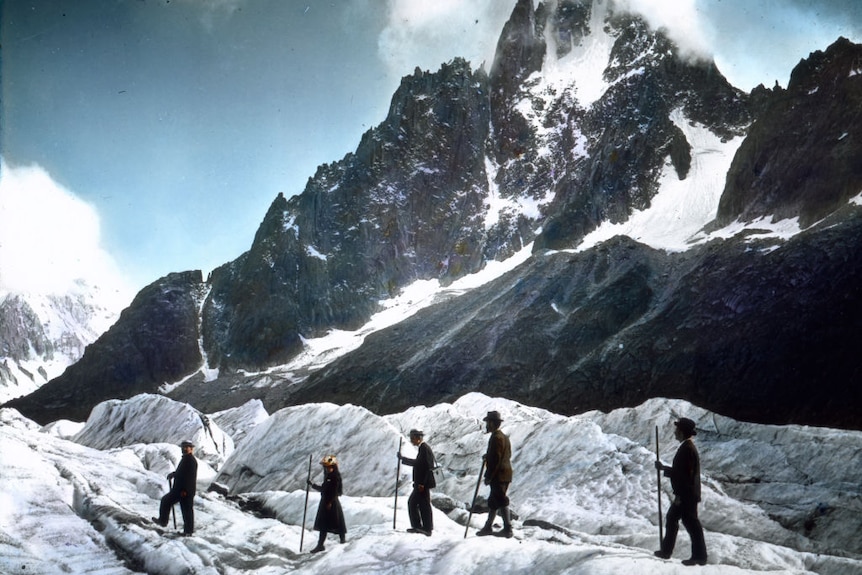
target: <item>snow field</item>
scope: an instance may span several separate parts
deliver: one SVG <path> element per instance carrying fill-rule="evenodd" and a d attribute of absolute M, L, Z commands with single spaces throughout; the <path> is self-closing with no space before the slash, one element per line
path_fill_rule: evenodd
<path fill-rule="evenodd" d="M 568 417 L 472 392 L 452 404 L 413 408 L 384 418 L 353 405 L 312 404 L 292 407 L 264 416 L 258 401 L 208 417 L 210 434 L 218 437 L 218 423 L 245 437 L 232 453 L 200 461 L 195 537 L 178 537 L 171 524 L 163 533 L 150 522 L 167 487 L 166 474 L 175 468 L 180 453 L 172 434 L 201 432 L 204 419 L 197 416 L 199 429 L 182 428 L 191 408 L 158 396 L 140 396 L 96 410 L 83 428 L 66 421 L 41 428 L 12 410 L 0 410 L 0 466 L 4 487 L 0 500 L 0 573 L 147 573 L 160 574 L 381 573 L 399 575 L 434 573 L 486 573 L 490 566 L 499 573 L 658 574 L 692 572 L 678 561 L 689 555 L 688 535 L 681 530 L 673 560 L 663 561 L 651 555 L 658 543 L 654 430 L 658 424 L 662 459 L 669 463 L 676 449 L 671 422 L 682 414 L 698 421 L 697 443 L 702 455 L 704 498 L 701 511 L 711 561 L 701 573 L 860 574 L 860 467 L 861 433 L 794 426 L 766 426 L 736 422 L 676 400 L 651 400 L 636 408 Z M 482 419 L 489 410 L 500 410 L 513 446 L 515 477 L 510 492 L 517 530 L 515 539 L 474 536 L 487 516 L 474 513 L 468 537 L 464 538 L 465 507 L 472 497 L 486 443 Z M 397 441 L 404 438 L 403 453 L 413 455 L 405 435 L 413 427 L 423 429 L 445 473 L 434 493 L 435 532 L 431 538 L 408 533 L 407 498 L 411 489 L 409 466 L 401 466 L 396 530 L 392 530 Z M 328 452 L 340 457 L 345 492 L 342 501 L 349 531 L 345 545 L 330 536 L 324 553 L 311 555 L 318 533 L 310 531 L 320 494 L 309 493 L 304 536 L 301 528 L 309 454 L 313 481 L 320 481 L 319 459 Z M 113 424 L 124 419 L 172 437 L 169 441 L 139 442 Z M 663 511 L 670 505 L 670 482 L 662 479 Z M 96 449 L 70 441 L 76 436 L 108 447 Z M 213 482 L 229 489 L 228 497 L 205 489 Z M 480 486 L 480 504 L 488 491 Z"/>

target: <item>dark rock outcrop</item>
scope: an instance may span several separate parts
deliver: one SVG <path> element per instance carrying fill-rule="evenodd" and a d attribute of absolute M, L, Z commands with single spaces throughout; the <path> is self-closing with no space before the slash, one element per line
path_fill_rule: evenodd
<path fill-rule="evenodd" d="M 212 290 L 204 309 L 205 346 L 211 363 L 225 369 L 260 369 L 286 361 L 301 349 L 301 337 L 314 337 L 332 328 L 355 328 L 365 322 L 383 300 L 416 279 L 439 278 L 444 282 L 477 271 L 483 264 L 484 231 L 480 217 L 487 179 L 484 162 L 489 123 L 489 109 L 486 74 L 471 71 L 468 63 L 457 59 L 434 74 L 418 71 L 403 80 L 392 100 L 387 120 L 364 135 L 356 151 L 337 163 L 321 166 L 303 193 L 288 200 L 280 196 L 273 202 L 248 253 L 212 273 Z"/>
<path fill-rule="evenodd" d="M 762 217 L 781 219 L 798 217 L 801 226 L 806 227 L 827 215 L 862 191 L 862 56 L 862 46 L 841 38 L 826 50 L 814 52 L 793 69 L 787 90 L 776 88 L 768 98 L 768 104 L 752 126 L 729 171 L 716 222 L 722 226 L 735 220 L 752 221 Z"/>
<path fill-rule="evenodd" d="M 290 403 L 323 400 L 358 403 L 379 413 L 397 412 L 413 405 L 451 401 L 471 390 L 509 398 L 564 414 L 636 405 L 652 397 L 679 397 L 735 418 L 770 423 L 796 423 L 862 428 L 858 415 L 862 393 L 857 383 L 862 373 L 852 348 L 862 323 L 862 208 L 850 208 L 827 225 L 804 233 L 775 250 L 774 241 L 740 239 L 713 243 L 678 256 L 657 252 L 622 236 L 580 254 L 558 253 L 535 257 L 503 278 L 456 299 L 437 305 L 368 338 L 361 348 L 311 375 L 305 385 L 287 398 Z"/>

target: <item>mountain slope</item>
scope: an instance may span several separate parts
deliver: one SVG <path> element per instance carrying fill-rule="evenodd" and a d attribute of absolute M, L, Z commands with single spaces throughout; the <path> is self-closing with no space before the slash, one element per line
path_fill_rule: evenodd
<path fill-rule="evenodd" d="M 369 336 L 359 349 L 316 372 L 285 401 L 295 404 L 327 398 L 339 402 L 355 402 L 385 414 L 414 405 L 449 401 L 470 389 L 529 402 L 562 414 L 637 404 L 651 397 L 680 397 L 739 419 L 778 423 L 794 422 L 860 428 L 858 414 L 862 393 L 855 383 L 862 374 L 852 350 L 854 335 L 862 326 L 862 302 L 858 288 L 862 273 L 862 210 L 855 208 L 845 220 L 810 230 L 779 246 L 772 240 L 739 238 L 710 244 L 685 255 L 668 255 L 619 236 L 581 254 L 558 253 L 538 256 L 501 279 L 451 301 L 427 309 L 393 327 Z"/>
<path fill-rule="evenodd" d="M 848 415 L 860 404 L 849 383 L 856 374 L 849 347 L 858 327 L 858 208 L 847 201 L 862 189 L 854 159 L 860 157 L 858 106 L 843 114 L 862 94 L 859 47 L 843 40 L 799 63 L 788 90 L 759 88 L 749 96 L 731 87 L 712 63 L 685 60 L 664 34 L 610 2 L 558 2 L 534 8 L 530 0 L 518 2 L 504 30 L 489 74 L 457 59 L 432 74 L 419 70 L 402 81 L 383 123 L 366 133 L 354 154 L 320 167 L 301 195 L 275 198 L 248 253 L 214 271 L 205 283 L 194 277 L 171 288 L 174 298 L 140 297 L 72 369 L 36 394 L 12 404 L 34 419 L 79 418 L 100 399 L 155 391 L 168 383 L 172 394 L 207 409 L 223 409 L 258 396 L 271 408 L 334 397 L 388 409 L 484 388 L 571 413 L 593 406 L 628 405 L 658 394 L 678 396 L 743 417 L 858 426 Z M 436 280 L 445 286 L 533 243 L 536 256 L 517 271 L 478 292 L 421 314 L 427 323 L 412 322 L 366 341 L 364 348 L 309 377 L 308 365 L 283 377 L 272 370 L 300 356 L 310 338 L 363 325 L 385 300 L 416 280 Z M 744 226 L 771 226 L 773 215 L 809 229 L 793 241 L 731 239 L 702 245 L 707 239 L 732 237 Z M 636 240 L 614 239 L 590 252 L 585 247 L 618 233 Z M 582 249 L 580 256 L 546 251 Z M 818 385 L 819 373 L 829 378 L 829 385 Z M 396 329 L 411 338 L 397 343 Z M 179 317 L 174 302 L 185 302 Z"/>

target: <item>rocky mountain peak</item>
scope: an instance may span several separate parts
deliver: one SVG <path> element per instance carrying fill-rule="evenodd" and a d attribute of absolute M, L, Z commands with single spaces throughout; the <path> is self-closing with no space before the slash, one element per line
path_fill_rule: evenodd
<path fill-rule="evenodd" d="M 299 195 L 274 198 L 248 252 L 215 270 L 204 284 L 194 272 L 169 276 L 143 290 L 114 327 L 87 350 L 83 359 L 33 396 L 15 404 L 34 418 L 78 417 L 96 402 L 183 383 L 170 393 L 203 409 L 231 407 L 231 402 L 263 397 L 271 410 L 295 401 L 356 401 L 381 410 L 414 403 L 432 403 L 478 389 L 564 412 L 631 405 L 657 395 L 682 397 L 744 417 L 803 422 L 850 421 L 858 372 L 841 341 L 854 341 L 860 325 L 858 211 L 846 201 L 859 193 L 860 84 L 854 46 L 843 42 L 801 64 L 789 89 L 759 90 L 752 97 L 732 87 L 711 62 L 684 59 L 670 40 L 634 14 L 615 11 L 613 3 L 564 1 L 537 5 L 521 0 L 504 29 L 490 74 L 456 58 L 435 72 L 419 70 L 401 80 L 385 120 L 365 133 L 354 152 L 320 167 Z M 336 329 L 358 330 L 389 299 L 417 280 L 435 280 L 444 286 L 532 243 L 534 256 L 521 267 L 470 294 L 445 302 L 366 339 L 362 347 L 319 370 L 292 364 L 310 340 Z M 672 254 L 629 238 L 612 238 L 581 253 L 574 251 L 590 233 L 607 224 L 625 224 L 657 207 L 696 220 L 687 241 L 718 211 L 717 225 L 739 219 L 798 217 L 803 226 L 829 215 L 831 224 L 777 246 L 775 240 L 735 238 Z M 828 373 L 836 402 L 811 387 L 814 372 Z M 666 202 L 671 188 L 677 203 L 696 207 L 696 218 Z M 660 226 L 674 227 L 682 217 L 661 216 Z M 605 62 L 583 58 L 586 53 L 605 55 Z"/>
<path fill-rule="evenodd" d="M 825 51 L 815 52 L 795 66 L 787 90 L 776 90 L 766 97 L 768 103 L 752 126 L 730 169 L 716 220 L 716 225 L 725 225 L 735 220 L 750 221 L 763 217 L 775 219 L 799 218 L 800 226 L 807 227 L 837 209 L 862 190 L 862 137 L 862 47 L 841 38 Z"/>

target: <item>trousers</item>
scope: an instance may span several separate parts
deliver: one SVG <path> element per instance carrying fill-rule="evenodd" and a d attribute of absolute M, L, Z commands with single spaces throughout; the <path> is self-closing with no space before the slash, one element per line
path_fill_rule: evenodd
<path fill-rule="evenodd" d="M 421 529 L 430 532 L 433 530 L 433 518 L 431 501 L 430 496 L 430 490 L 427 488 L 421 491 L 415 486 L 408 500 L 408 511 L 411 527 Z"/>
<path fill-rule="evenodd" d="M 666 528 L 664 540 L 661 546 L 663 551 L 669 555 L 673 552 L 681 521 L 689 535 L 692 549 L 691 554 L 692 559 L 707 560 L 707 553 L 702 525 L 698 519 L 697 502 L 683 502 L 675 500 L 668 511 L 666 517 Z"/>

